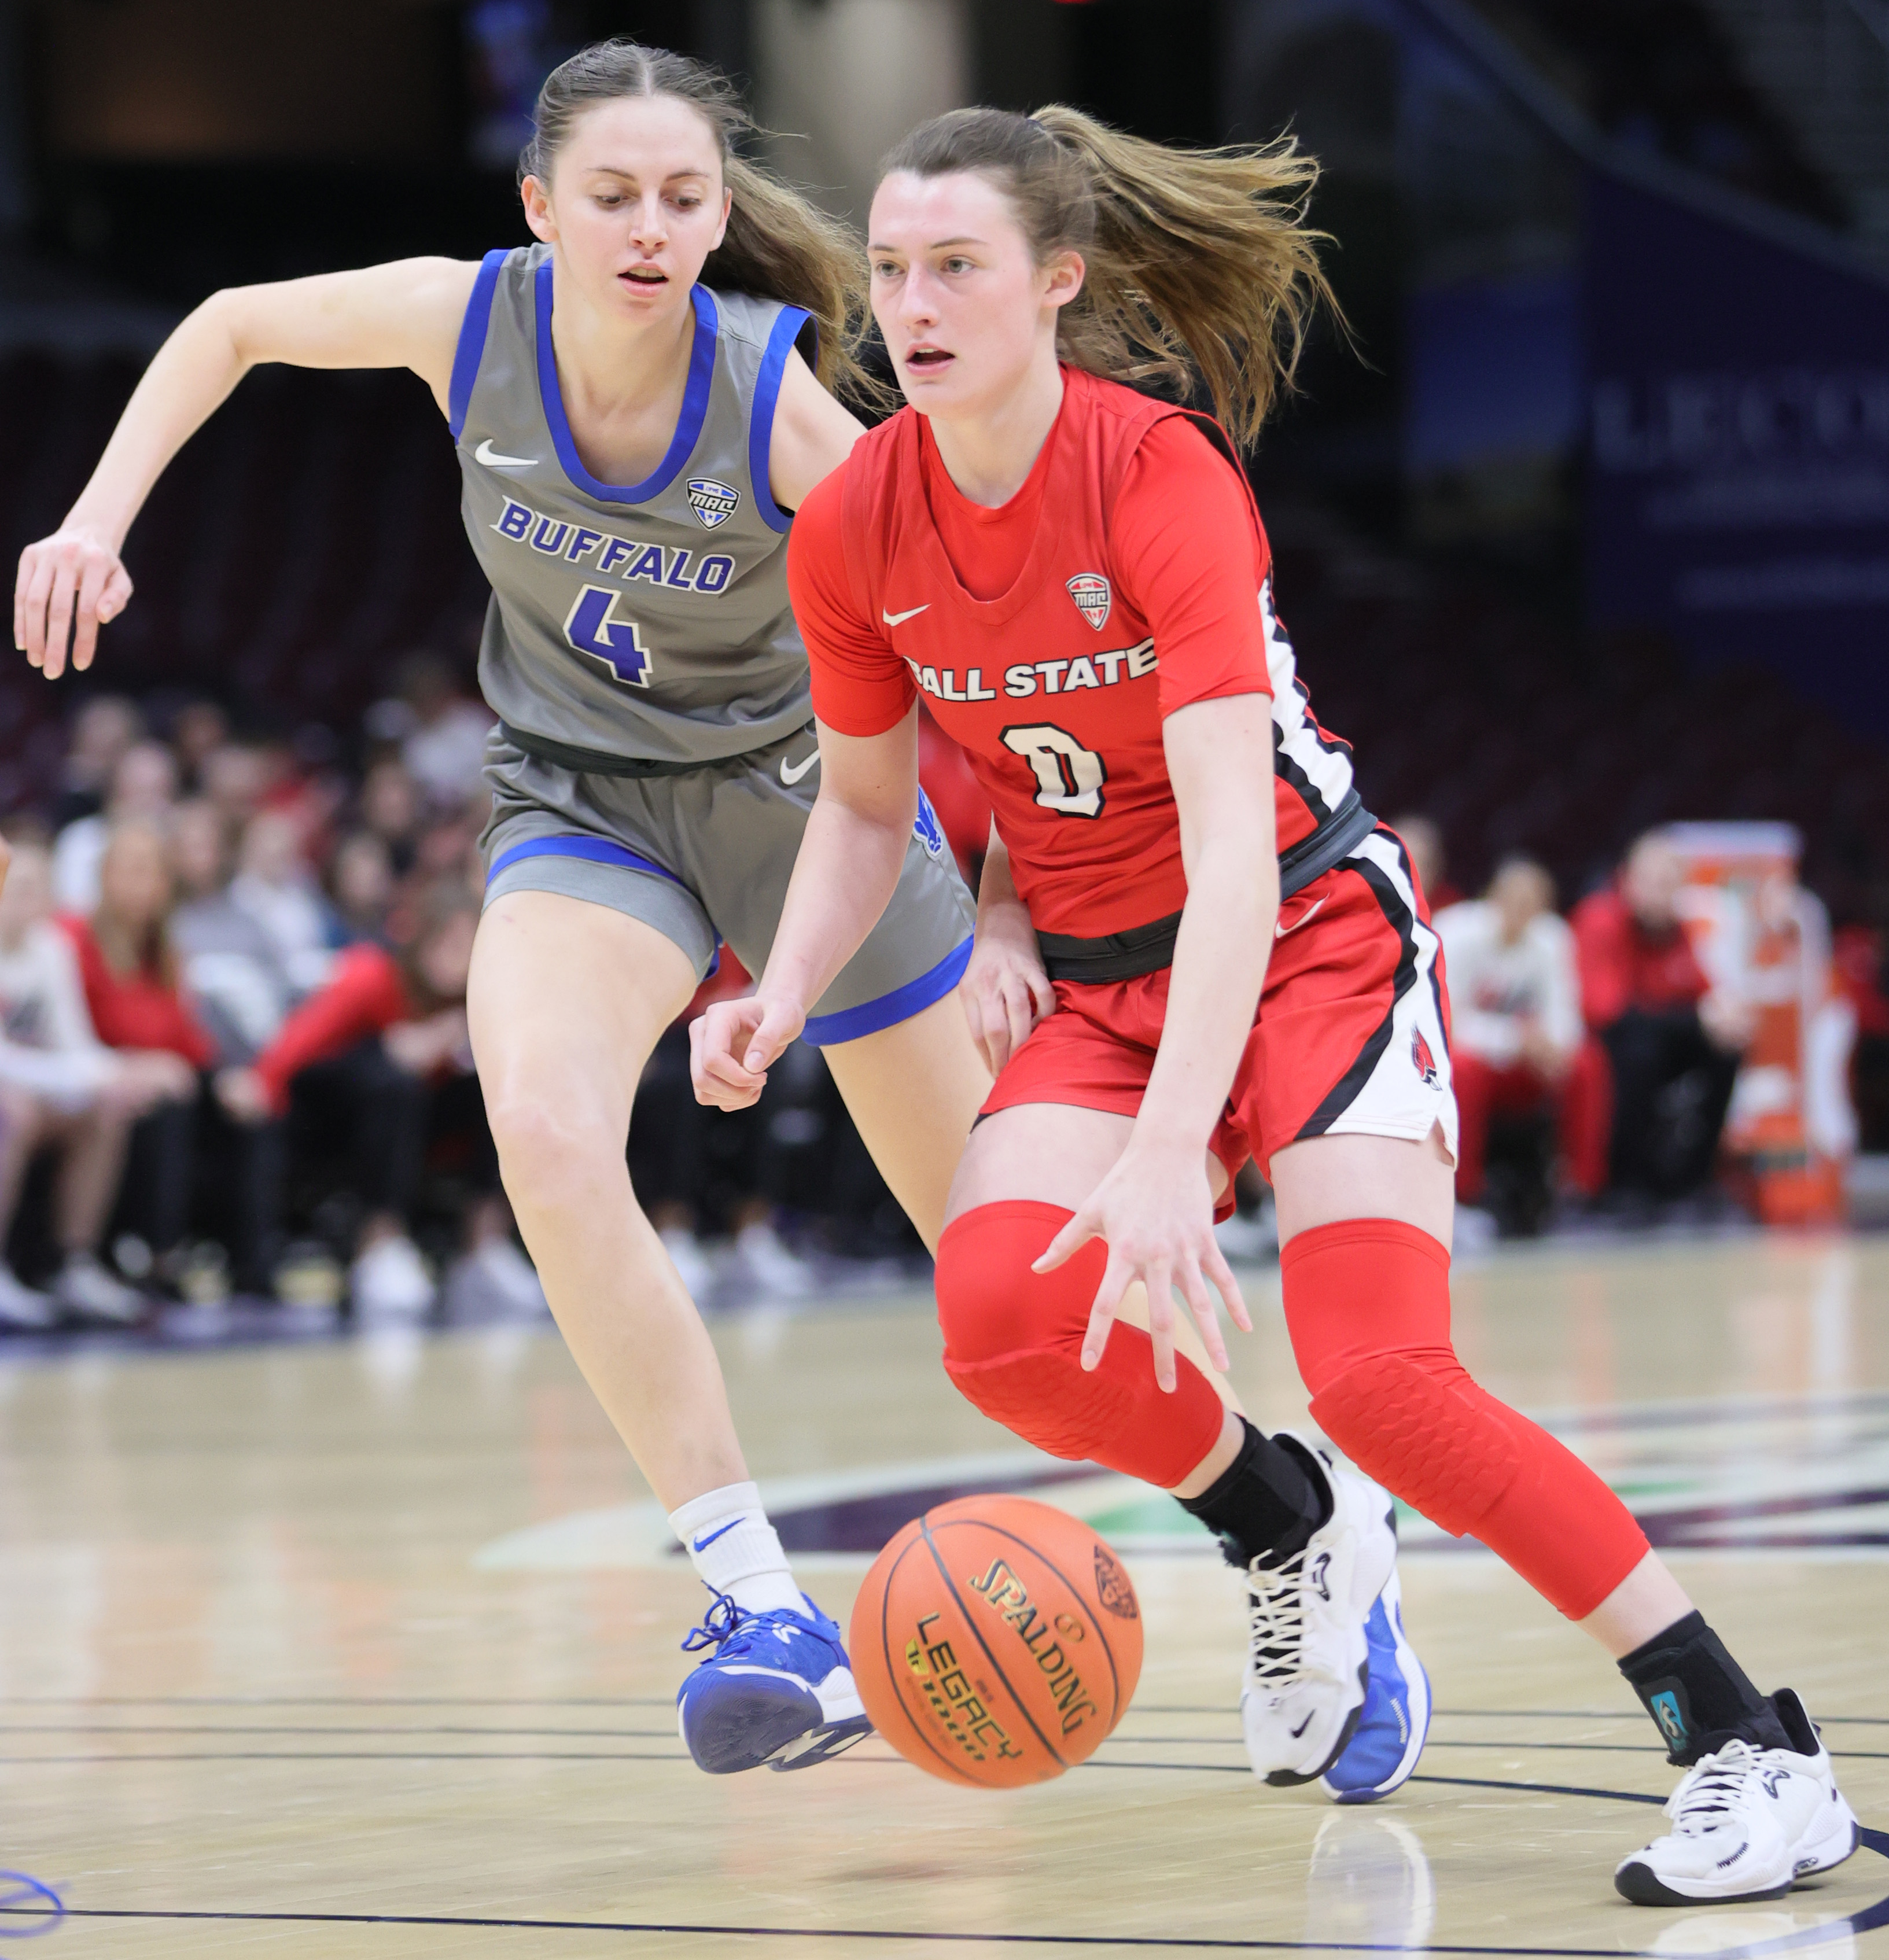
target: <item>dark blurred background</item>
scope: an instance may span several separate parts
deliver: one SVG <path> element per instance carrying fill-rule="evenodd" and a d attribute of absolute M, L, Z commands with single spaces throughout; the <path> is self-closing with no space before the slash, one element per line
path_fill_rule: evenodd
<path fill-rule="evenodd" d="M 0 0 L 0 536 L 8 554 L 57 522 L 150 348 L 181 310 L 220 285 L 524 239 L 511 173 L 534 87 L 549 63 L 591 37 L 629 33 L 705 55 L 745 78 L 782 165 L 858 216 L 877 151 L 916 116 L 957 101 L 1072 100 L 1146 135 L 1198 144 L 1296 131 L 1327 168 L 1315 208 L 1353 341 L 1324 334 L 1253 467 L 1282 559 L 1279 597 L 1323 712 L 1357 744 L 1375 806 L 1429 810 L 1465 886 L 1512 846 L 1544 853 L 1572 894 L 1640 827 L 1668 815 L 1786 816 L 1806 831 L 1808 877 L 1843 919 L 1881 912 L 1889 858 L 1889 7 L 1881 0 L 901 0 L 339 1 L 306 11 L 212 0 Z M 166 479 L 130 542 L 140 600 L 109 639 L 116 683 L 209 689 L 283 723 L 346 729 L 379 692 L 388 655 L 424 638 L 463 661 L 483 595 L 456 522 L 451 450 L 409 377 L 254 377 Z M 64 701 L 16 670 L 0 682 L 0 808 L 42 794 Z"/>
<path fill-rule="evenodd" d="M 1312 209 L 1348 329 L 1325 322 L 1250 466 L 1279 559 L 1278 600 L 1323 721 L 1355 744 L 1362 794 L 1381 816 L 1429 819 L 1433 898 L 1479 892 L 1505 854 L 1527 852 L 1553 872 L 1563 909 L 1609 880 L 1630 839 L 1675 820 L 1782 819 L 1800 833 L 1801 879 L 1834 932 L 1834 985 L 1853 1005 L 1864 1148 L 1889 1146 L 1889 0 L 330 0 L 317 9 L 205 0 L 0 0 L 0 561 L 54 528 L 87 476 L 141 368 L 180 314 L 216 288 L 427 253 L 464 256 L 525 240 L 513 168 L 544 73 L 588 40 L 627 34 L 707 58 L 741 80 L 777 167 L 860 222 L 879 154 L 917 119 L 959 103 L 1072 101 L 1148 137 L 1194 145 L 1296 135 L 1324 167 Z M 204 727 L 237 753 L 225 817 L 248 852 L 253 811 L 293 813 L 334 938 L 400 938 L 400 892 L 343 933 L 345 861 L 368 880 L 377 848 L 400 879 L 476 873 L 477 713 L 468 696 L 486 590 L 460 531 L 454 452 L 425 388 L 407 374 L 253 374 L 165 475 L 126 547 L 138 595 L 91 674 L 49 686 L 19 661 L 0 667 L 0 819 L 68 825 L 114 800 L 110 771 L 139 726 L 171 744 L 186 794 L 219 799 L 185 731 Z M 714 1210 L 731 1220 L 795 1201 L 795 1153 L 843 1117 L 817 1084 L 769 1128 L 771 1169 L 744 1143 Z M 848 1188 L 852 1242 L 905 1242 L 858 1152 L 814 1181 Z M 935 740 L 927 781 L 973 873 L 984 813 Z M 136 703 L 135 723 L 82 716 L 108 690 Z"/>

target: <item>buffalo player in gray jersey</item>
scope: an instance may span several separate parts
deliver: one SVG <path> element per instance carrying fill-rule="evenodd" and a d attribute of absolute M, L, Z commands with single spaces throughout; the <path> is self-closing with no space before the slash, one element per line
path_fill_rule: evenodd
<path fill-rule="evenodd" d="M 480 676 L 501 722 L 488 754 L 495 810 L 484 840 L 490 882 L 468 990 L 472 1040 L 508 1193 L 563 1334 L 716 1599 L 689 1647 L 707 1653 L 678 1695 L 682 1734 L 703 1768 L 798 1768 L 831 1755 L 867 1731 L 836 1626 L 799 1592 L 745 1467 L 713 1349 L 687 1293 L 629 1188 L 623 1150 L 634 1091 L 647 1058 L 725 939 L 753 972 L 764 967 L 817 778 L 804 655 L 787 605 L 782 549 L 791 513 L 861 432 L 798 350 L 809 314 L 821 329 L 821 371 L 845 373 L 847 317 L 863 267 L 856 242 L 787 187 L 733 154 L 741 113 L 720 77 L 674 55 L 609 43 L 573 57 L 546 81 L 521 176 L 526 218 L 540 244 L 474 264 L 426 259 L 215 294 L 184 321 L 156 356 L 65 523 L 21 555 L 15 599 L 15 643 L 49 676 L 91 664 L 99 631 L 131 598 L 120 545 L 167 461 L 254 364 L 409 368 L 428 384 L 458 443 L 467 528 L 493 585 Z M 815 1037 L 884 1175 L 929 1244 L 935 1246 L 951 1176 L 989 1079 L 953 994 L 971 950 L 969 902 L 922 803 L 899 893 L 879 931 L 820 1004 Z M 1027 948 L 980 951 L 976 985 L 1022 1014 L 1049 990 Z"/>

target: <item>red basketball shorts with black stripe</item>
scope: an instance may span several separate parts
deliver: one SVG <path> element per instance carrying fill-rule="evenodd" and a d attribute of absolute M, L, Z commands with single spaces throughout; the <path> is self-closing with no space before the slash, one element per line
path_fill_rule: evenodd
<path fill-rule="evenodd" d="M 1421 1141 L 1439 1124 L 1452 1160 L 1456 1149 L 1456 1111 L 1450 1075 L 1448 1006 L 1442 951 L 1400 840 L 1381 826 L 1338 865 L 1288 899 L 1281 908 L 1259 1010 L 1209 1147 L 1232 1178 L 1250 1157 L 1265 1171 L 1274 1153 L 1296 1141 L 1327 1134 L 1370 1134 Z M 1056 982 L 1057 1010 L 1033 1032 L 999 1075 L 981 1113 L 1046 1102 L 1137 1115 L 1167 1016 L 1170 971 L 1164 969 L 1129 980 L 1097 984 Z"/>

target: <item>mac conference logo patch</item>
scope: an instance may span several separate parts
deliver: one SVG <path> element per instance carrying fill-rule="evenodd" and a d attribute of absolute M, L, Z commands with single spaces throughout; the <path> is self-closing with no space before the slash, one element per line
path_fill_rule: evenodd
<path fill-rule="evenodd" d="M 686 488 L 689 502 L 704 527 L 712 530 L 718 527 L 734 514 L 741 498 L 737 490 L 719 480 L 705 477 L 688 480 Z"/>
<path fill-rule="evenodd" d="M 1067 589 L 1075 604 L 1092 628 L 1100 633 L 1110 610 L 1112 593 L 1108 580 L 1098 574 L 1084 573 L 1067 581 Z"/>

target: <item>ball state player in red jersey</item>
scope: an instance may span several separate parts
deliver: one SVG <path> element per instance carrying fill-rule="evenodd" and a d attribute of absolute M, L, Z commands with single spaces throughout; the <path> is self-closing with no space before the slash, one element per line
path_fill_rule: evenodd
<path fill-rule="evenodd" d="M 1254 1767 L 1278 1781 L 1321 1766 L 1293 1753 L 1292 1723 L 1340 1752 L 1322 1767 L 1342 1798 L 1378 1795 L 1409 1771 L 1368 1691 L 1381 1669 L 1408 1720 L 1416 1668 L 1381 1601 L 1371 1605 L 1367 1702 L 1359 1723 L 1359 1573 L 1387 1572 L 1369 1487 L 1295 1438 L 1266 1439 L 1228 1409 L 1172 1344 L 1171 1285 L 1224 1366 L 1209 1281 L 1243 1327 L 1241 1298 L 1211 1236 L 1233 1172 L 1255 1154 L 1276 1190 L 1285 1314 L 1325 1433 L 1369 1475 L 1456 1535 L 1472 1532 L 1617 1658 L 1685 1774 L 1666 1834 L 1623 1862 L 1616 1884 L 1648 1904 L 1772 1896 L 1853 1850 L 1857 1828 L 1797 1695 L 1761 1696 L 1652 1551 L 1620 1501 L 1585 1464 L 1479 1387 L 1450 1345 L 1454 1114 L 1441 960 L 1399 839 L 1359 805 L 1346 750 L 1313 721 L 1273 608 L 1267 545 L 1243 477 L 1217 427 L 1120 384 L 1185 358 L 1241 438 L 1255 432 L 1320 285 L 1295 195 L 1311 167 L 1288 148 L 1190 154 L 1110 131 L 1069 110 L 959 112 L 922 126 L 890 159 L 871 209 L 871 299 L 909 406 L 857 446 L 801 506 L 789 578 L 811 658 L 823 772 L 772 954 L 753 998 L 713 1008 L 693 1029 L 699 1093 L 737 1104 L 757 1092 L 890 892 L 916 802 L 915 704 L 922 692 L 992 798 L 978 937 L 1013 975 L 1033 942 L 1053 987 L 1032 1000 L 966 980 L 967 1010 L 999 1077 L 957 1175 L 935 1283 L 949 1373 L 971 1400 L 1045 1449 L 1140 1475 L 1174 1491 L 1248 1568 L 1254 1644 L 1242 1709 Z M 1145 1285 L 1152 1338 L 1111 1322 L 1131 1283 Z"/>

